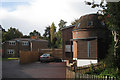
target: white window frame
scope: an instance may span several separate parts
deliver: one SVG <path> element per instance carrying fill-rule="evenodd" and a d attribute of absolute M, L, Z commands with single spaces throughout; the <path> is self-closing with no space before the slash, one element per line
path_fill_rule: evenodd
<path fill-rule="evenodd" d="M 8 49 L 7 52 L 9 54 L 14 54 L 15 52 L 15 50 L 13 49 Z"/>
<path fill-rule="evenodd" d="M 22 46 L 29 46 L 29 41 L 22 41 Z"/>
<path fill-rule="evenodd" d="M 9 41 L 9 45 L 16 45 L 16 41 Z"/>

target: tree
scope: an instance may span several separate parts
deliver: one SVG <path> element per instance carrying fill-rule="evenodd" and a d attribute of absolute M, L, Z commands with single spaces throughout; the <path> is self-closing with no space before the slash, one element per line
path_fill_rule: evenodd
<path fill-rule="evenodd" d="M 120 47 L 120 9 L 119 11 L 120 7 L 120 2 L 116 2 L 112 3 L 108 3 L 107 6 L 107 10 L 106 11 L 108 15 L 109 13 L 109 18 L 105 20 L 107 20 L 107 22 L 108 26 L 109 24 L 109 29 L 110 29 L 113 36 L 113 48 L 114 62 L 115 60 L 114 64 L 117 69 L 118 69 L 118 73 L 120 76 L 120 67 L 119 63 L 120 59 L 120 49 L 119 51 Z"/>
<path fill-rule="evenodd" d="M 56 41 L 56 47 L 58 48 L 62 48 L 62 40 L 61 31 L 59 30 L 56 34 L 55 36 L 57 40 Z"/>
<path fill-rule="evenodd" d="M 56 32 L 56 37 L 57 39 L 56 44 L 57 48 L 62 48 L 62 42 L 61 29 L 67 26 L 66 25 L 67 22 L 61 19 L 58 25 L 59 27 L 59 29 L 57 33 Z"/>
<path fill-rule="evenodd" d="M 77 23 L 79 20 L 80 19 L 75 19 L 71 24 L 73 25 L 77 24 Z"/>
<path fill-rule="evenodd" d="M 50 37 L 50 26 L 48 26 L 47 28 L 46 26 L 45 33 L 43 35 L 44 39 L 48 40 Z"/>
<path fill-rule="evenodd" d="M 29 33 L 30 37 L 36 36 L 37 38 L 41 38 L 41 35 L 38 31 L 34 30 L 34 31 Z"/>
<path fill-rule="evenodd" d="M 3 33 L 2 38 L 3 36 L 3 41 L 5 41 L 17 38 L 21 38 L 23 36 L 22 31 L 21 33 L 18 29 L 10 27 L 11 28 L 7 30 L 9 31 Z"/>
<path fill-rule="evenodd" d="M 103 20 L 104 18 L 107 25 L 108 25 L 108 29 L 110 30 L 113 37 L 113 43 L 111 45 L 112 48 L 110 48 L 114 50 L 111 50 L 112 54 L 112 55 L 111 59 L 110 57 L 108 61 L 111 61 L 109 64 L 112 63 L 111 66 L 112 64 L 114 69 L 115 67 L 117 72 L 118 71 L 119 76 L 120 74 L 120 64 L 119 66 L 120 58 L 120 2 L 107 2 L 107 5 L 104 5 L 103 2 L 105 0 L 102 0 L 100 4 L 95 4 L 94 2 L 90 3 L 92 2 L 85 2 L 89 5 L 92 5 L 92 8 L 99 7 L 103 8 L 97 12 L 100 14 L 100 12 L 103 16 Z M 112 58 L 112 61 L 111 60 Z"/>
<path fill-rule="evenodd" d="M 6 30 L 2 28 L 1 24 L 0 27 L 0 34 L 2 41 L 2 42 L 6 41 L 6 39 L 5 34 L 6 36 Z"/>
<path fill-rule="evenodd" d="M 7 32 L 5 31 L 6 32 L 2 31 L 1 30 L 2 38 L 2 42 L 6 41 Z"/>
<path fill-rule="evenodd" d="M 60 29 L 65 27 L 67 22 L 61 19 L 58 25 L 59 27 L 59 31 Z"/>
<path fill-rule="evenodd" d="M 56 28 L 54 22 L 53 22 L 50 28 L 50 33 L 51 37 L 50 35 L 51 39 L 50 37 L 51 41 L 51 45 L 52 43 L 51 47 L 54 48 L 55 47 L 56 37 L 55 39 Z"/>
<path fill-rule="evenodd" d="M 48 46 L 50 49 L 51 45 L 51 41 L 50 37 L 51 39 L 50 32 L 50 26 L 48 26 L 49 27 L 46 27 L 44 35 L 43 33 L 43 38 L 47 40 L 48 40 Z"/>

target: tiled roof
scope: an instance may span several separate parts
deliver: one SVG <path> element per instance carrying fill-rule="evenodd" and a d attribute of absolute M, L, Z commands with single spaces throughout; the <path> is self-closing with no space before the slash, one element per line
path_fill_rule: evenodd
<path fill-rule="evenodd" d="M 20 41 L 44 41 L 49 42 L 47 40 L 41 39 L 37 39 L 25 38 L 15 38 L 17 39 L 13 39 L 11 40 Z M 9 41 L 11 41 L 10 39 Z"/>
<path fill-rule="evenodd" d="M 103 27 L 103 26 L 101 22 L 98 18 L 99 15 L 97 14 L 86 14 L 88 15 L 81 16 L 79 20 L 75 26 L 75 29 L 86 28 L 94 28 Z"/>
<path fill-rule="evenodd" d="M 67 26 L 61 29 L 62 30 L 73 27 L 75 27 L 75 25 L 69 25 L 71 26 Z"/>

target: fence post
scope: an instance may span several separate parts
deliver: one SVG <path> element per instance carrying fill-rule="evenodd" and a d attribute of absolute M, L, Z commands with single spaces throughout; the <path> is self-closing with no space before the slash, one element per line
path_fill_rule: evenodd
<path fill-rule="evenodd" d="M 114 79 L 112 80 L 117 80 L 117 77 L 113 77 Z"/>
<path fill-rule="evenodd" d="M 93 74 L 91 79 L 94 79 L 94 75 Z"/>
<path fill-rule="evenodd" d="M 105 80 L 105 78 L 106 77 L 102 76 L 102 80 Z"/>
<path fill-rule="evenodd" d="M 107 76 L 107 80 L 109 80 L 109 76 Z"/>

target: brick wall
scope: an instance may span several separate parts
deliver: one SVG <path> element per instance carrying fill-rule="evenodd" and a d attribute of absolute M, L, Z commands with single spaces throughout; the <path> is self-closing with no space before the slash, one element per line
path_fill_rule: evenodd
<path fill-rule="evenodd" d="M 38 61 L 40 56 L 45 53 L 48 53 L 57 58 L 60 59 L 62 58 L 62 49 L 42 49 L 38 52 L 39 51 L 20 51 L 20 64 L 25 64 L 34 62 Z"/>
<path fill-rule="evenodd" d="M 76 38 L 82 38 L 93 37 L 97 36 L 97 33 L 96 35 L 95 30 L 91 29 L 93 30 L 88 30 L 84 29 L 86 30 L 83 29 L 82 30 L 78 30 L 77 32 L 77 30 L 73 31 L 73 39 Z"/>
<path fill-rule="evenodd" d="M 35 51 L 37 52 L 33 51 L 32 52 L 30 51 L 20 51 L 20 64 L 32 63 L 33 62 L 38 61 L 39 57 L 39 52 Z"/>
<path fill-rule="evenodd" d="M 70 39 L 73 39 L 72 31 L 74 27 L 75 26 L 71 27 L 70 27 L 62 30 L 62 35 L 63 41 L 62 45 L 63 44 L 62 48 L 63 46 L 63 59 L 70 59 L 74 56 L 71 55 L 74 53 L 66 52 L 65 51 L 65 47 L 66 43 L 68 45 L 70 45 L 71 41 L 70 43 Z M 66 55 L 67 55 L 67 56 L 66 57 Z"/>
<path fill-rule="evenodd" d="M 18 43 L 15 44 L 17 45 L 9 45 L 9 42 L 6 42 L 2 45 L 3 53 L 2 55 L 5 57 L 17 57 L 18 55 Z M 14 55 L 10 54 L 8 54 L 8 50 L 10 49 L 12 49 L 16 52 L 15 53 Z"/>
<path fill-rule="evenodd" d="M 95 40 L 91 40 L 89 41 L 90 45 L 90 56 L 88 58 L 88 40 L 78 40 L 78 42 L 77 46 L 78 44 L 77 49 L 77 58 L 80 59 L 97 59 L 97 39 L 93 39 Z"/>
<path fill-rule="evenodd" d="M 19 51 L 39 51 L 40 49 L 44 49 L 48 48 L 48 42 L 44 40 L 38 41 L 31 41 L 31 42 L 27 40 L 22 40 L 18 42 L 15 40 L 11 40 L 16 42 L 16 44 L 14 45 L 9 45 L 9 41 L 5 42 L 2 46 L 3 51 L 3 55 L 2 53 L 3 57 L 19 57 Z M 7 50 L 8 50 L 11 49 L 15 51 L 14 55 L 12 54 L 8 54 Z M 29 45 L 24 45 L 23 46 L 22 41 L 28 41 L 29 43 Z"/>
<path fill-rule="evenodd" d="M 48 48 L 48 42 L 46 41 L 32 41 L 31 44 L 32 47 L 31 48 L 32 51 L 38 51 L 40 49 L 44 49 Z"/>
<path fill-rule="evenodd" d="M 23 46 L 22 41 L 26 41 L 28 40 L 23 40 L 19 42 L 16 43 L 19 44 L 18 48 L 19 52 L 20 50 L 23 51 L 29 51 L 30 49 L 30 41 L 28 41 L 29 43 L 29 45 L 24 45 Z"/>
<path fill-rule="evenodd" d="M 42 53 L 48 53 L 57 58 L 61 59 L 63 55 L 62 53 L 62 49 L 42 49 L 41 48 L 40 53 L 44 54 Z"/>
<path fill-rule="evenodd" d="M 77 58 L 77 42 L 75 41 L 73 41 L 73 58 Z"/>

